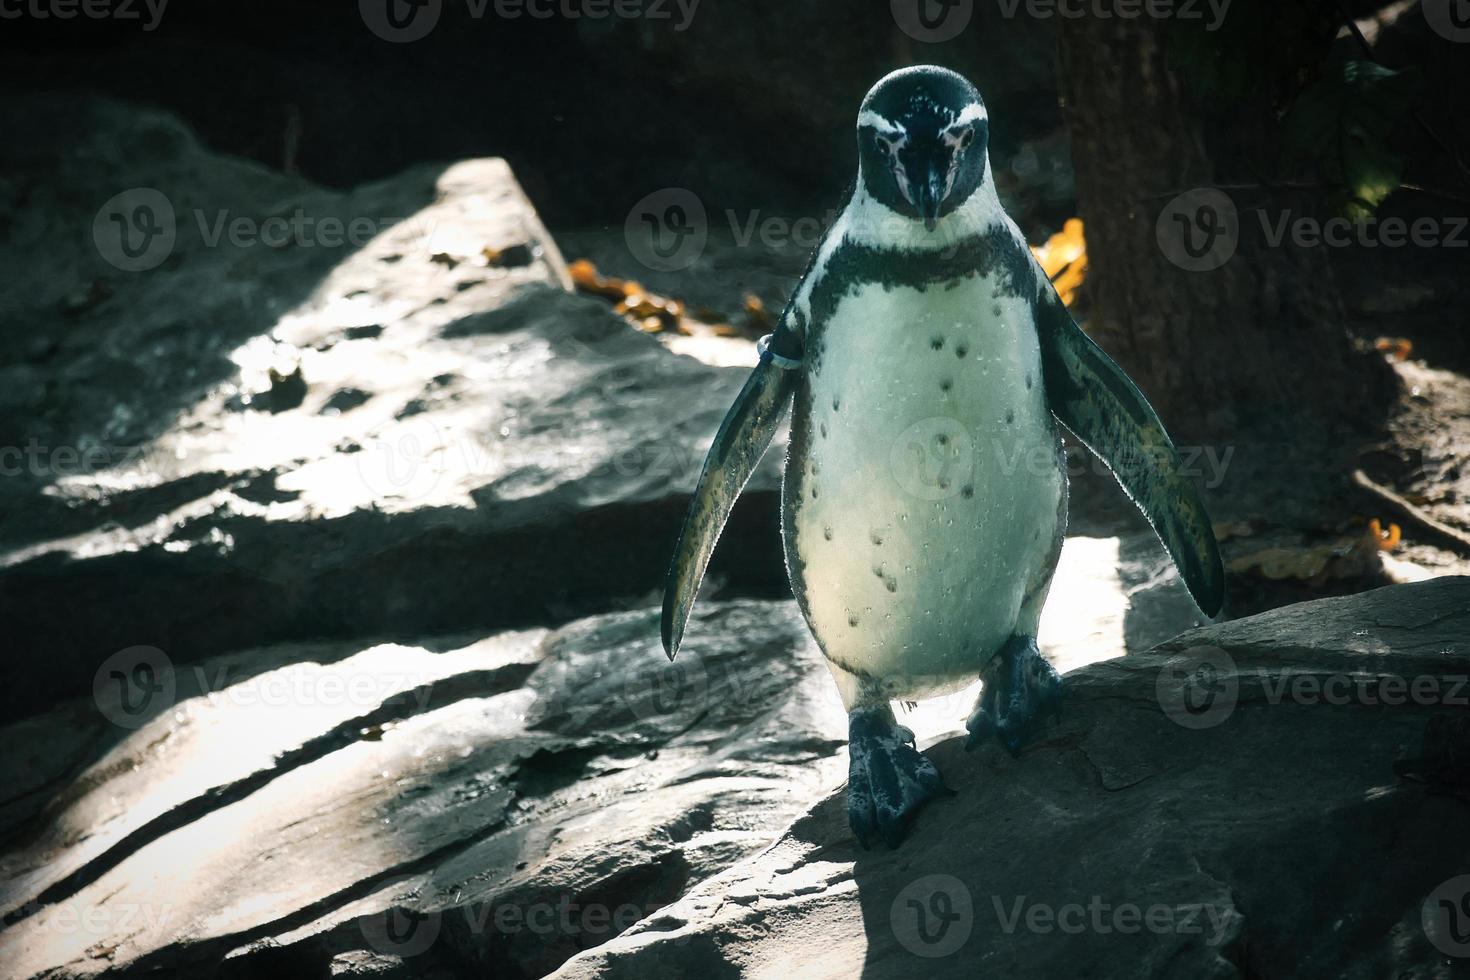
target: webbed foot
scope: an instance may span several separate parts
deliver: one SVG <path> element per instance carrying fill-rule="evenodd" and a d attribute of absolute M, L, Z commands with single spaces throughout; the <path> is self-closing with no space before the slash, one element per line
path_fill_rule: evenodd
<path fill-rule="evenodd" d="M 1060 714 L 1062 683 L 1060 675 L 1039 652 L 1033 636 L 1012 636 L 981 673 L 984 686 L 976 708 L 966 723 L 970 734 L 966 744 L 966 750 L 972 750 L 988 737 L 995 736 L 1013 756 L 1018 754 L 1036 722 L 1051 714 Z"/>
<path fill-rule="evenodd" d="M 854 709 L 849 716 L 850 769 L 848 791 L 848 812 L 850 825 L 860 844 L 866 849 L 879 837 L 892 848 L 900 845 L 913 814 L 933 797 L 953 794 L 932 762 L 914 748 L 914 735 L 909 729 L 896 723 L 891 710 L 885 705 L 881 707 Z"/>

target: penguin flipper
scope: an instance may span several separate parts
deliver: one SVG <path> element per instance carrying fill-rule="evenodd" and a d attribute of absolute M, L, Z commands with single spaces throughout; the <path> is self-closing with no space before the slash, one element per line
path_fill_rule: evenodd
<path fill-rule="evenodd" d="M 1036 313 L 1046 397 L 1052 414 L 1105 463 L 1161 539 L 1200 610 L 1212 620 L 1222 611 L 1225 597 L 1224 569 L 1211 523 L 1202 502 L 1157 414 L 1125 372 L 1078 327 L 1039 266 L 1040 291 Z"/>
<path fill-rule="evenodd" d="M 772 439 L 794 392 L 797 372 L 764 354 L 729 410 L 712 443 L 681 530 L 666 581 L 662 611 L 661 632 L 664 649 L 671 660 L 675 657 L 687 620 L 711 555 L 735 502 Z M 778 330 L 776 344 L 800 343 L 782 336 Z M 799 364 L 799 359 L 780 359 Z"/>

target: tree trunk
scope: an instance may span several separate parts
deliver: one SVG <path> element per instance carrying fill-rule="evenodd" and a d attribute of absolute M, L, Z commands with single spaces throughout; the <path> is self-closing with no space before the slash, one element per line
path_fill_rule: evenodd
<path fill-rule="evenodd" d="M 1345 421 L 1365 425 L 1381 420 L 1390 390 L 1390 372 L 1379 355 L 1355 351 L 1346 330 L 1325 247 L 1299 247 L 1288 236 L 1273 245 L 1271 238 L 1283 215 L 1328 217 L 1320 194 L 1260 187 L 1276 173 L 1278 124 L 1266 94 L 1244 104 L 1217 108 L 1207 120 L 1166 62 L 1166 20 L 1085 17 L 1062 21 L 1059 50 L 1061 83 L 1090 262 L 1088 332 L 1139 382 L 1178 439 L 1234 438 L 1241 429 L 1287 419 L 1296 428 Z M 1229 207 L 1237 211 L 1232 243 Z"/>

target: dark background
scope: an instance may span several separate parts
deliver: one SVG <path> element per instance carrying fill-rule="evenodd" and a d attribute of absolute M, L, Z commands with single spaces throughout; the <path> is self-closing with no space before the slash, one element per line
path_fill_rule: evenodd
<path fill-rule="evenodd" d="M 919 46 L 896 27 L 887 3 L 747 4 L 702 0 L 686 30 L 675 30 L 683 15 L 671 2 L 661 7 L 667 18 L 497 18 L 492 7 L 477 19 L 465 0 L 449 0 L 428 37 L 408 44 L 383 41 L 366 27 L 355 3 L 174 1 L 151 33 L 138 20 L 0 21 L 0 83 L 9 91 L 86 90 L 166 108 L 182 115 L 210 146 L 339 187 L 388 176 L 415 162 L 504 155 L 551 227 L 621 222 L 633 200 L 658 187 L 684 185 L 719 206 L 790 211 L 837 206 L 851 166 L 851 127 L 856 105 L 872 82 L 894 66 L 927 58 L 969 73 L 991 101 L 1005 104 L 993 124 L 994 153 L 1006 160 L 1021 140 L 1054 132 L 1059 125 L 1051 25 L 1018 14 L 1000 29 L 996 4 L 979 4 L 970 27 L 951 43 Z"/>

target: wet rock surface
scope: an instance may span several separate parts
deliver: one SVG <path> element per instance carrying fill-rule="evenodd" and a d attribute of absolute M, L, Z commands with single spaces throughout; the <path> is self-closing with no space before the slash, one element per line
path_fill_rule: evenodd
<path fill-rule="evenodd" d="M 1064 722 L 1014 760 L 992 745 L 967 755 L 952 738 L 930 752 L 958 796 L 929 806 L 900 850 L 862 852 L 851 839 L 840 794 L 815 806 L 769 849 L 699 887 L 646 923 L 565 965 L 557 977 L 667 977 L 714 974 L 894 977 L 999 975 L 1094 976 L 1451 976 L 1452 957 L 1464 955 L 1463 920 L 1450 919 L 1470 888 L 1470 845 L 1461 831 L 1467 812 L 1463 765 L 1465 696 L 1470 656 L 1470 579 L 1450 578 L 1297 605 L 1185 634 L 1146 653 L 1090 666 L 1068 675 Z"/>

